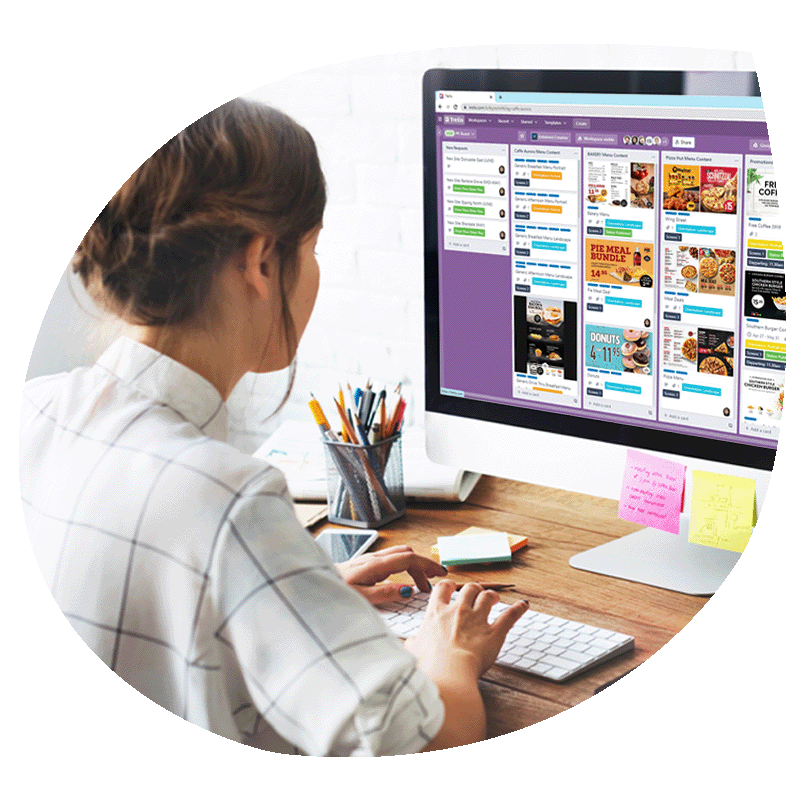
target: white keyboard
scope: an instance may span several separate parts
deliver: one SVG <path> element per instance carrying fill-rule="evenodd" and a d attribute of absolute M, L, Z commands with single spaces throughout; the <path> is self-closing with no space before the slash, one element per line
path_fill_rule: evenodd
<path fill-rule="evenodd" d="M 634 640 L 632 636 L 528 610 L 511 629 L 495 663 L 555 681 L 561 682 L 619 655 L 634 650 Z M 421 624 L 430 594 L 418 593 L 406 600 L 384 604 L 377 609 L 391 630 L 401 638 L 413 636 Z M 508 605 L 498 602 L 491 609 L 488 620 L 493 621 Z"/>

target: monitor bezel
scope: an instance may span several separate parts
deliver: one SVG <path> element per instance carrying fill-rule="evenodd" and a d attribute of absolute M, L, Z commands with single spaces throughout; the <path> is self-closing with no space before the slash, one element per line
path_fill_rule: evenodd
<path fill-rule="evenodd" d="M 646 427 L 500 403 L 443 395 L 440 391 L 439 269 L 437 194 L 435 92 L 448 90 L 581 93 L 683 95 L 687 73 L 681 71 L 448 69 L 438 68 L 424 73 L 422 111 L 423 143 L 424 302 L 425 315 L 425 408 L 430 411 L 629 447 L 765 470 L 773 469 L 776 449 L 771 443 L 760 445 L 707 438 L 699 435 L 652 429 Z M 750 73 L 752 89 L 747 96 L 760 95 L 755 73 Z M 721 79 L 726 72 L 714 71 Z"/>

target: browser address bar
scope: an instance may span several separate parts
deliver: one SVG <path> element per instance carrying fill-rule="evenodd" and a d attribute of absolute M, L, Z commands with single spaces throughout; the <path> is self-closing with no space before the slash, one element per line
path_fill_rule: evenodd
<path fill-rule="evenodd" d="M 464 103 L 458 110 L 460 111 L 506 113 L 517 113 L 521 114 L 530 113 L 534 106 L 533 104 L 511 104 L 489 103 Z"/>

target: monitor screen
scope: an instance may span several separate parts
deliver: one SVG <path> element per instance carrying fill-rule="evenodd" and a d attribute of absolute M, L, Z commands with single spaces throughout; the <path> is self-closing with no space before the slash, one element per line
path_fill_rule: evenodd
<path fill-rule="evenodd" d="M 603 72 L 471 70 L 431 70 L 423 82 L 426 308 L 426 410 L 762 469 L 771 469 L 781 424 L 787 330 L 783 253 L 776 181 L 764 112 L 754 73 Z"/>

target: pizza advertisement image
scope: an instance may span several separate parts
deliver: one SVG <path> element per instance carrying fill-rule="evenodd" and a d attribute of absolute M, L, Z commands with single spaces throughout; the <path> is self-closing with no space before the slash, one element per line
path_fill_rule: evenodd
<path fill-rule="evenodd" d="M 732 297 L 735 293 L 736 273 L 736 254 L 734 250 L 717 248 L 701 247 L 699 253 L 698 275 L 699 279 L 699 293 L 712 294 Z"/>
<path fill-rule="evenodd" d="M 734 351 L 735 340 L 733 331 L 727 331 L 705 328 L 700 328 L 697 332 L 697 351 L 696 355 L 697 367 L 697 372 L 704 375 L 711 375 L 729 378 L 733 376 L 735 360 Z"/>
<path fill-rule="evenodd" d="M 700 195 L 701 199 L 700 210 L 707 213 L 715 213 L 736 214 L 737 210 L 738 190 L 738 169 L 734 167 L 704 167 L 700 167 L 701 189 Z"/>
<path fill-rule="evenodd" d="M 693 327 L 669 324 L 664 323 L 661 332 L 661 354 L 662 364 L 665 368 L 678 371 L 682 374 L 696 372 L 698 346 L 697 329 Z"/>
<path fill-rule="evenodd" d="M 652 289 L 654 264 L 653 255 L 653 245 L 649 243 L 629 241 L 623 242 L 604 239 L 585 239 L 585 281 L 590 282 Z"/>

